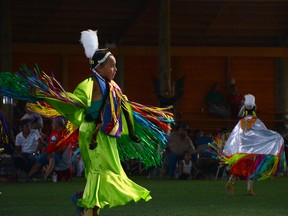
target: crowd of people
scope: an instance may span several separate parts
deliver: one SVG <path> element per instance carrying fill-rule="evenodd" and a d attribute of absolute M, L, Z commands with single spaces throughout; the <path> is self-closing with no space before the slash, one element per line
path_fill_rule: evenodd
<path fill-rule="evenodd" d="M 228 94 L 226 95 L 221 91 L 219 82 L 215 82 L 211 88 L 207 93 L 205 99 L 206 104 L 208 113 L 212 116 L 214 116 L 227 119 L 228 118 L 238 118 L 238 114 L 243 102 L 244 98 L 242 94 L 238 91 L 237 84 L 233 82 L 230 84 Z"/>
<path fill-rule="evenodd" d="M 20 124 L 20 132 L 15 135 L 15 143 L 13 155 L 13 159 L 15 167 L 20 170 L 20 175 L 26 179 L 23 180 L 32 181 L 35 177 L 45 181 L 54 172 L 58 169 L 59 176 L 59 180 L 71 180 L 72 176 L 83 177 L 84 169 L 83 161 L 79 153 L 74 156 L 72 161 L 73 153 L 70 146 L 64 149 L 57 148 L 57 143 L 63 138 L 62 134 L 66 129 L 66 119 L 61 117 L 51 118 L 51 131 L 47 134 L 43 133 L 43 119 L 39 114 L 27 111 L 19 120 Z M 231 132 L 224 128 L 218 130 L 212 135 L 205 135 L 202 130 L 198 129 L 191 133 L 188 124 L 179 124 L 174 124 L 168 139 L 167 145 L 162 157 L 162 169 L 164 169 L 164 174 L 171 179 L 179 179 L 183 180 L 192 179 L 201 179 L 209 177 L 205 175 L 197 162 L 198 159 L 215 159 L 216 163 L 213 165 L 218 166 L 219 156 L 213 145 L 221 139 L 222 144 L 226 142 Z M 122 164 L 128 175 L 133 174 L 124 167 L 131 162 L 127 161 Z M 234 183 L 236 177 L 229 179 Z M 136 166 L 140 166 L 141 162 L 137 161 Z M 59 170 L 65 171 L 63 176 Z M 224 149 L 224 145 L 220 147 Z M 285 133 L 284 138 L 286 139 Z"/>
<path fill-rule="evenodd" d="M 65 136 L 67 130 L 66 126 L 68 121 L 62 117 L 57 117 L 46 120 L 51 122 L 51 127 L 47 126 L 45 130 L 42 116 L 38 113 L 33 112 L 28 109 L 27 106 L 20 106 L 24 109 L 20 112 L 19 106 L 16 106 L 14 110 L 23 115 L 14 115 L 15 122 L 19 122 L 19 125 L 15 124 L 12 128 L 9 124 L 5 124 L 6 120 L 3 114 L 1 114 L 2 118 L 2 135 L 5 134 L 11 138 L 10 144 L 4 141 L 9 139 L 2 139 L 4 149 L 8 147 L 13 150 L 5 151 L 3 152 L 12 155 L 13 163 L 15 167 L 18 171 L 17 176 L 19 181 L 27 181 L 40 180 L 45 181 L 51 177 L 52 173 L 56 173 L 58 180 L 71 180 L 73 175 L 74 174 L 79 176 L 83 176 L 83 169 L 81 166 L 81 158 L 78 153 L 77 158 L 73 164 L 73 153 L 72 149 L 77 143 L 77 136 L 72 139 Z M 25 105 L 27 103 L 20 103 Z"/>
<path fill-rule="evenodd" d="M 13 159 L 15 167 L 20 170 L 21 175 L 28 177 L 25 179 L 30 181 L 36 176 L 46 180 L 55 171 L 65 170 L 65 180 L 71 179 L 72 175 L 82 177 L 84 173 L 84 166 L 83 161 L 79 152 L 72 158 L 71 146 L 64 149 L 57 148 L 57 143 L 64 137 L 61 135 L 66 129 L 67 119 L 60 117 L 52 118 L 50 131 L 47 134 L 43 133 L 44 124 L 43 119 L 40 114 L 30 111 L 25 105 L 22 101 L 20 106 L 15 107 L 15 120 L 19 122 L 18 128 L 20 131 L 16 133 L 15 140 L 12 141 L 10 136 L 10 146 L 14 144 Z M 170 179 L 197 179 L 206 178 L 197 163 L 197 159 L 202 158 L 208 158 L 219 159 L 218 155 L 211 143 L 215 144 L 215 136 L 219 141 L 219 136 L 222 136 L 222 143 L 225 143 L 231 132 L 224 128 L 218 130 L 212 135 L 204 135 L 203 131 L 198 129 L 191 133 L 188 124 L 176 123 L 172 125 L 171 132 L 168 137 L 166 148 L 162 156 L 162 160 L 164 172 Z M 234 107 L 238 112 L 237 117 L 241 113 L 239 117 L 243 116 L 243 111 L 238 105 Z M 129 159 L 123 165 L 128 167 L 130 163 Z M 128 174 L 133 174 L 129 170 L 124 167 Z M 235 177 L 230 179 L 232 183 L 236 179 Z M 63 179 L 63 174 L 59 174 L 60 179 Z M 137 164 L 142 163 L 137 160 Z M 23 115 L 16 115 L 19 113 Z M 286 141 L 285 133 L 284 137 Z"/>

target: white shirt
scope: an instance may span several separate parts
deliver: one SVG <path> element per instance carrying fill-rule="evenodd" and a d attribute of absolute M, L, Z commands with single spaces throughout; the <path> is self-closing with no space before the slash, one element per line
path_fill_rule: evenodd
<path fill-rule="evenodd" d="M 183 173 L 191 174 L 192 165 L 192 161 L 190 160 L 188 164 L 186 164 L 185 160 L 182 160 L 183 166 Z"/>
<path fill-rule="evenodd" d="M 15 146 L 17 146 L 21 147 L 21 152 L 24 153 L 31 153 L 35 152 L 36 149 L 38 144 L 38 139 L 39 141 L 40 136 L 39 132 L 35 129 L 31 129 L 30 133 L 26 139 L 23 135 L 23 132 L 18 133 L 16 137 L 15 144 Z"/>

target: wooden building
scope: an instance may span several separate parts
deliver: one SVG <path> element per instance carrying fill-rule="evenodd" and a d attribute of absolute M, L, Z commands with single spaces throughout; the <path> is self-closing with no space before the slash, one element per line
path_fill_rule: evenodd
<path fill-rule="evenodd" d="M 24 62 L 31 68 L 36 63 L 48 74 L 52 72 L 68 91 L 72 91 L 80 81 L 89 75 L 89 66 L 82 47 L 79 42 L 80 32 L 87 29 L 98 30 L 100 46 L 110 48 L 117 58 L 118 73 L 116 79 L 129 99 L 140 103 L 158 106 L 159 102 L 153 82 L 154 77 L 160 79 L 162 86 L 162 95 L 168 90 L 168 96 L 173 96 L 173 85 L 176 80 L 184 76 L 184 94 L 175 104 L 175 116 L 177 122 L 187 122 L 193 130 L 198 128 L 210 133 L 222 127 L 233 128 L 237 120 L 233 119 L 221 119 L 209 116 L 205 102 L 205 96 L 215 82 L 219 82 L 223 94 L 227 95 L 231 81 L 236 82 L 239 90 L 242 94 L 250 93 L 255 95 L 258 108 L 258 115 L 269 128 L 280 130 L 285 128 L 286 114 L 288 107 L 287 83 L 288 79 L 287 58 L 288 54 L 287 42 L 288 28 L 288 1 L 282 0 L 246 0 L 242 1 L 206 0 L 128 0 L 124 1 L 114 0 L 101 1 L 95 0 L 79 1 L 53 0 L 44 2 L 33 0 L 1 0 L 1 26 L 3 30 L 1 36 L 1 70 L 17 71 Z"/>

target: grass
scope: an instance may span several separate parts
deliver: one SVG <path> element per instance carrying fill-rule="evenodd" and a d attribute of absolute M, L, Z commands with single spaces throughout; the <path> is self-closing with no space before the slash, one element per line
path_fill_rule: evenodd
<path fill-rule="evenodd" d="M 142 201 L 136 204 L 134 203 L 109 209 L 108 207 L 103 209 L 100 215 L 109 216 L 157 216 L 221 216 L 225 215 L 242 216 L 280 216 L 287 215 L 287 203 L 286 199 L 288 192 L 288 177 L 279 177 L 264 181 L 256 182 L 255 187 L 256 196 L 250 197 L 246 196 L 246 186 L 244 181 L 238 181 L 236 184 L 235 194 L 232 196 L 228 196 L 224 189 L 226 181 L 204 180 L 183 181 L 175 180 L 170 180 L 157 177 L 149 179 L 145 177 L 131 177 L 134 181 L 150 190 L 153 199 L 148 202 Z M 0 183 L 0 215 L 3 216 L 29 216 L 50 216 L 54 215 L 59 216 L 72 216 L 76 215 L 76 211 L 70 199 L 71 195 L 83 187 L 85 183 L 84 179 L 73 179 L 72 182 L 55 183 L 49 182 L 19 183 L 12 183 L 4 182 Z"/>

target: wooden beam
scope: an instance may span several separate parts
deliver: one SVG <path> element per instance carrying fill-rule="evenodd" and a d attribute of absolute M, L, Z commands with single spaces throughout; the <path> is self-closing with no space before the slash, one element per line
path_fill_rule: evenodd
<path fill-rule="evenodd" d="M 213 47 L 204 47 L 206 48 L 198 47 L 186 47 L 175 47 L 171 49 L 171 51 L 172 55 L 181 56 L 214 56 L 221 57 L 219 56 L 234 57 L 287 57 L 288 55 L 288 49 L 286 48 L 261 48 L 263 47 L 255 48 L 236 48 L 238 47 L 233 48 Z"/>
<path fill-rule="evenodd" d="M 263 47 L 248 48 L 234 47 L 224 48 L 226 47 L 171 47 L 171 56 L 193 56 L 230 57 L 273 57 L 277 58 L 288 57 L 288 47 L 271 47 L 267 48 Z M 21 53 L 54 54 L 83 54 L 84 51 L 81 45 L 51 44 L 12 44 L 12 53 Z M 119 46 L 114 49 L 109 49 L 116 55 L 122 55 L 126 56 L 135 55 L 143 56 L 147 55 L 154 56 L 158 55 L 158 47 L 144 46 Z"/>
<path fill-rule="evenodd" d="M 288 1 L 286 0 L 239 0 L 241 1 L 237 0 L 229 0 L 229 2 L 234 3 L 244 2 L 245 3 L 273 3 L 271 2 L 276 3 L 285 3 Z M 226 0 L 216 0 L 218 1 L 212 0 L 196 0 L 192 2 L 195 3 L 213 3 L 217 2 L 222 3 L 224 2 L 225 3 L 228 1 Z M 191 0 L 173 0 L 173 2 L 181 3 L 186 2 L 191 3 Z"/>
<path fill-rule="evenodd" d="M 159 58 L 158 66 L 158 70 L 161 90 L 161 94 L 170 97 L 171 93 L 171 80 L 170 69 L 171 65 L 170 60 L 170 0 L 161 0 L 160 2 L 159 15 L 159 47 L 158 60 Z"/>

